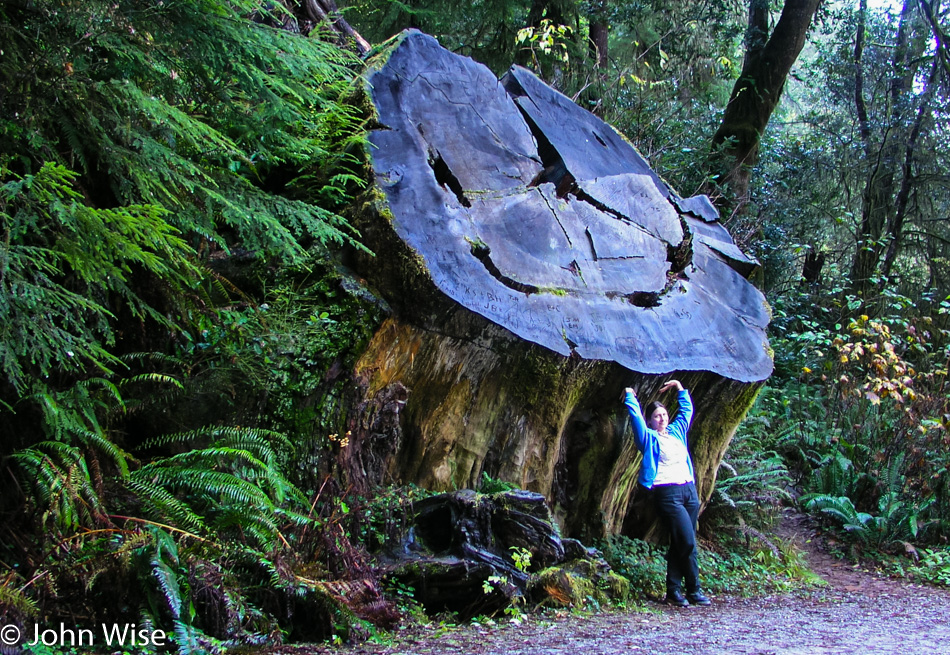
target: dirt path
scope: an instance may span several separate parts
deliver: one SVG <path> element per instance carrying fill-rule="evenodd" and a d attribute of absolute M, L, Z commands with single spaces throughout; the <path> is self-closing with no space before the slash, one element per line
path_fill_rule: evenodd
<path fill-rule="evenodd" d="M 782 531 L 795 533 L 807 553 L 813 569 L 830 584 L 809 593 L 752 598 L 714 597 L 712 607 L 679 609 L 651 603 L 646 611 L 605 613 L 583 618 L 566 612 L 559 616 L 531 619 L 519 626 L 502 622 L 490 627 L 476 625 L 420 635 L 404 634 L 389 644 L 364 644 L 342 649 L 322 648 L 276 648 L 271 653 L 367 655 L 444 655 L 449 653 L 496 655 L 625 655 L 631 653 L 650 653 L 654 655 L 682 655 L 687 653 L 772 654 L 885 654 L 950 654 L 950 591 L 880 578 L 842 563 L 818 549 L 803 518 L 792 516 Z"/>

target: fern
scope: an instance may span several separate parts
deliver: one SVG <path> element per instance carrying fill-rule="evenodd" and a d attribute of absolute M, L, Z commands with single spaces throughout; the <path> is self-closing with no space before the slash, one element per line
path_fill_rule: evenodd
<path fill-rule="evenodd" d="M 63 531 L 75 530 L 82 525 L 93 525 L 94 517 L 102 514 L 101 500 L 94 489 L 84 457 L 79 449 L 59 442 L 48 441 L 39 443 L 32 447 L 15 452 L 10 457 L 19 475 L 22 487 L 31 491 L 28 497 L 37 507 L 43 521 L 48 517 Z"/>
<path fill-rule="evenodd" d="M 162 486 L 140 475 L 131 475 L 127 481 L 128 486 L 137 496 L 139 500 L 147 511 L 147 515 L 169 520 L 180 528 L 197 533 L 203 533 L 208 531 L 207 526 L 203 518 L 194 511 L 191 506 L 181 500 Z"/>
<path fill-rule="evenodd" d="M 155 526 L 149 526 L 148 529 L 152 536 L 151 542 L 139 550 L 139 556 L 144 563 L 148 577 L 155 583 L 152 587 L 160 593 L 150 595 L 151 617 L 160 616 L 164 611 L 170 615 L 174 629 L 174 640 L 180 655 L 206 652 L 201 641 L 209 641 L 191 623 L 193 613 L 187 587 L 180 580 L 181 565 L 177 543 L 169 533 Z"/>
<path fill-rule="evenodd" d="M 39 610 L 35 601 L 27 596 L 24 591 L 24 586 L 17 587 L 13 585 L 17 578 L 16 574 L 10 573 L 5 578 L 0 584 L 0 606 L 6 607 L 6 611 L 11 609 L 25 616 L 35 617 L 39 615 Z M 5 618 L 5 612 L 0 614 L 0 618 Z"/>
<path fill-rule="evenodd" d="M 48 439 L 68 443 L 78 443 L 108 458 L 123 476 L 128 474 L 128 454 L 109 438 L 100 418 L 124 407 L 124 402 L 117 386 L 109 380 L 102 378 L 90 378 L 58 392 L 47 391 L 24 397 L 20 403 L 35 405 L 43 414 L 43 423 Z"/>
<path fill-rule="evenodd" d="M 839 497 L 822 494 L 812 494 L 807 496 L 803 496 L 801 500 L 807 510 L 817 512 L 834 520 L 846 531 L 856 536 L 863 541 L 869 541 L 876 537 L 880 530 L 882 523 L 880 519 L 864 512 L 857 511 L 849 497 Z"/>
<path fill-rule="evenodd" d="M 259 449 L 274 452 L 270 442 L 276 442 L 283 448 L 292 449 L 292 445 L 286 435 L 275 431 L 258 428 L 246 428 L 223 426 L 213 426 L 184 432 L 161 435 L 146 441 L 140 446 L 144 448 L 162 447 L 174 444 L 185 444 L 206 439 L 212 439 L 215 443 L 228 444 L 234 444 L 238 443 L 251 444 L 253 449 Z"/>
<path fill-rule="evenodd" d="M 211 440 L 211 444 L 157 460 L 130 474 L 129 483 L 153 516 L 200 533 L 235 534 L 241 539 L 265 549 L 273 548 L 282 537 L 276 519 L 281 518 L 294 525 L 305 525 L 313 520 L 292 508 L 307 508 L 306 498 L 280 471 L 280 461 L 271 440 L 282 446 L 289 443 L 284 435 L 260 429 L 216 427 L 160 436 L 145 443 L 144 448 Z"/>

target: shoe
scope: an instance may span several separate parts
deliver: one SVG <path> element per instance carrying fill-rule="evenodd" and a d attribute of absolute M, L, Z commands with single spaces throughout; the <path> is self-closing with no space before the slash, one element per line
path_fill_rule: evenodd
<path fill-rule="evenodd" d="M 704 595 L 701 591 L 698 591 L 693 593 L 689 593 L 686 597 L 689 604 L 693 605 L 702 606 L 707 606 L 711 605 L 710 599 Z"/>
<path fill-rule="evenodd" d="M 665 603 L 671 605 L 681 607 L 688 607 L 689 603 L 681 590 L 668 590 L 666 596 Z"/>

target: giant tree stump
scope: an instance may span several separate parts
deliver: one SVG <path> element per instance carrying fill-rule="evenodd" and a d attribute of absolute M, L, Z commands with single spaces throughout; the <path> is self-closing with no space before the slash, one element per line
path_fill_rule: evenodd
<path fill-rule="evenodd" d="M 434 38 L 409 30 L 379 57 L 367 83 L 379 124 L 369 138 L 375 185 L 353 218 L 376 257 L 357 256 L 355 266 L 391 304 L 395 312 L 373 339 L 357 366 L 369 406 L 401 384 L 408 394 L 387 451 L 385 478 L 441 489 L 475 486 L 483 472 L 546 495 L 567 534 L 586 538 L 620 530 L 643 535 L 653 521 L 634 508 L 638 459 L 619 398 L 623 386 L 636 386 L 644 403 L 654 397 L 664 380 L 675 376 L 691 389 L 697 412 L 689 435 L 701 494 L 707 498 L 729 439 L 773 365 L 765 333 L 770 314 L 762 294 L 745 278 L 757 265 L 735 246 L 706 197 L 680 198 L 618 132 L 516 65 L 500 81 L 485 67 L 441 48 Z M 371 438 L 367 412 L 351 420 L 357 438 Z"/>

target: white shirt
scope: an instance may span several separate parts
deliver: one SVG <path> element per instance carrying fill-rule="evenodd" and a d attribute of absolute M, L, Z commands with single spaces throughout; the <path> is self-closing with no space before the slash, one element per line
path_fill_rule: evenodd
<path fill-rule="evenodd" d="M 657 437 L 660 447 L 660 456 L 657 466 L 657 471 L 654 485 L 675 484 L 682 484 L 694 481 L 688 462 L 689 455 L 685 442 L 665 432 L 657 432 Z"/>

